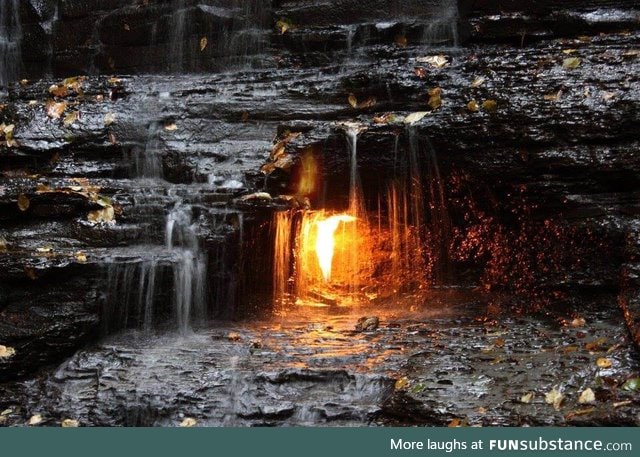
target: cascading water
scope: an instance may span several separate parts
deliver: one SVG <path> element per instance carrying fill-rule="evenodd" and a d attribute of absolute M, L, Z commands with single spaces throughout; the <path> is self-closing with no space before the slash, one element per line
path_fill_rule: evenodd
<path fill-rule="evenodd" d="M 174 284 L 174 306 L 178 326 L 182 332 L 188 330 L 191 320 L 202 321 L 206 315 L 206 284 L 207 262 L 206 254 L 200 248 L 200 242 L 197 232 L 197 226 L 193 220 L 192 207 L 178 203 L 167 217 L 166 226 L 166 248 L 177 256 L 177 261 L 173 268 Z"/>
<path fill-rule="evenodd" d="M 396 138 L 392 173 L 387 176 L 388 182 L 373 184 L 380 194 L 365 196 L 357 168 L 357 150 L 359 130 L 355 125 L 344 125 L 349 155 L 349 184 L 348 209 L 343 213 L 320 210 L 282 211 L 275 214 L 274 290 L 275 299 L 279 303 L 292 295 L 296 299 L 336 303 L 365 303 L 373 296 L 387 296 L 424 290 L 430 280 L 437 283 L 446 278 L 451 227 L 448 215 L 443 184 L 435 152 L 428 139 L 418 135 L 411 125 Z M 372 207 L 377 203 L 377 218 Z"/>
<path fill-rule="evenodd" d="M 21 66 L 21 52 L 22 30 L 19 12 L 20 4 L 20 0 L 2 0 L 0 3 L 0 87 L 4 87 L 8 84 L 18 79 Z"/>
<path fill-rule="evenodd" d="M 187 12 L 185 0 L 173 0 L 172 7 L 173 13 L 170 20 L 170 28 L 171 32 L 169 44 L 169 51 L 168 58 L 169 70 L 175 74 L 184 70 L 185 58 L 189 57 L 187 47 L 185 41 L 188 38 L 186 34 L 187 30 L 186 21 L 187 23 Z"/>
<path fill-rule="evenodd" d="M 459 45 L 458 23 L 459 17 L 458 1 L 454 0 L 439 0 L 438 4 L 434 5 L 434 9 L 438 13 L 425 26 L 422 41 L 425 45 L 436 46 L 446 44 L 456 47 Z"/>

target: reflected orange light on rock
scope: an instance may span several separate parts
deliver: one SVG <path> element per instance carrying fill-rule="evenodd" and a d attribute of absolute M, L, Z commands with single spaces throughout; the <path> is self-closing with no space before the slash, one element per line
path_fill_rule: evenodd
<path fill-rule="evenodd" d="M 325 219 L 316 221 L 317 235 L 316 233 L 315 250 L 316 254 L 323 277 L 326 282 L 331 281 L 332 266 L 336 242 L 335 237 L 335 233 L 340 223 L 346 223 L 356 221 L 355 217 L 345 214 L 340 214 L 329 217 Z"/>

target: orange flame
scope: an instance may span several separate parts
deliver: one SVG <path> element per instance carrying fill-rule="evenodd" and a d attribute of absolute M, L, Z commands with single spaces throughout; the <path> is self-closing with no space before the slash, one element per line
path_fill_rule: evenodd
<path fill-rule="evenodd" d="M 326 282 L 330 281 L 331 277 L 332 265 L 335 247 L 335 240 L 334 235 L 340 223 L 353 222 L 356 218 L 346 214 L 338 214 L 316 222 L 317 232 L 315 247 L 316 253 L 321 271 Z"/>

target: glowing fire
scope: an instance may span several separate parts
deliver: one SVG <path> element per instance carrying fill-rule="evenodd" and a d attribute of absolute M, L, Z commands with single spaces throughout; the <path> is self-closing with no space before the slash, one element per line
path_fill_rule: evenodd
<path fill-rule="evenodd" d="M 317 233 L 315 245 L 315 249 L 319 264 L 325 281 L 330 281 L 331 277 L 332 265 L 335 247 L 335 233 L 340 223 L 354 222 L 356 218 L 352 216 L 344 214 L 338 214 L 316 222 L 317 229 Z"/>

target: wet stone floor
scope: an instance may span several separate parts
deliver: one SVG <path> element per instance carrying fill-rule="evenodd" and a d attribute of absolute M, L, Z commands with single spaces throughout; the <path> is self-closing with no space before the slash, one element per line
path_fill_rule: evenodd
<path fill-rule="evenodd" d="M 0 408 L 3 425 L 25 425 L 37 414 L 42 420 L 39 425 L 57 426 L 65 419 L 77 420 L 81 426 L 176 426 L 187 423 L 202 426 L 312 426 L 447 425 L 457 426 L 522 425 L 640 425 L 640 394 L 629 381 L 640 375 L 640 356 L 630 339 L 613 296 L 600 296 L 553 313 L 517 315 L 465 293 L 451 291 L 369 308 L 299 307 L 262 320 L 214 324 L 186 335 L 127 332 L 111 337 L 94 346 L 80 351 L 64 364 L 31 380 L 0 386 Z M 355 330 L 359 317 L 378 316 L 380 324 L 363 331 Z M 594 396 L 582 393 L 590 388 Z"/>

